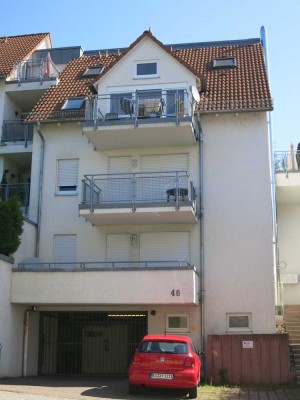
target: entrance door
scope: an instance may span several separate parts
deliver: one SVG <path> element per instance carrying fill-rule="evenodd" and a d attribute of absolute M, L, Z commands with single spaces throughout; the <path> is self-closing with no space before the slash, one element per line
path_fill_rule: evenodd
<path fill-rule="evenodd" d="M 116 373 L 125 373 L 127 370 L 127 356 L 128 330 L 127 326 L 121 325 L 113 325 L 111 326 L 87 326 L 83 328 L 82 347 L 82 373 L 89 374 L 105 374 L 113 372 Z"/>

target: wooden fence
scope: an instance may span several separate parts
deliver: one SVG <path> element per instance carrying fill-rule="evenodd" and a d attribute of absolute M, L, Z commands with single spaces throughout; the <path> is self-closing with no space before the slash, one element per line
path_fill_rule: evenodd
<path fill-rule="evenodd" d="M 263 334 L 239 335 L 209 335 L 207 340 L 206 361 L 206 376 L 207 382 L 218 383 L 230 383 L 237 384 L 242 383 L 261 384 L 276 384 L 288 382 L 291 378 L 290 370 L 289 343 L 287 334 Z"/>

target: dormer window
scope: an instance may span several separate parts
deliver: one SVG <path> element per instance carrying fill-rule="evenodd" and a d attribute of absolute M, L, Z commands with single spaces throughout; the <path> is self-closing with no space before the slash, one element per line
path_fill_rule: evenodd
<path fill-rule="evenodd" d="M 234 57 L 221 57 L 223 58 L 218 58 L 213 60 L 213 69 L 232 69 L 237 67 L 236 58 Z"/>
<path fill-rule="evenodd" d="M 157 61 L 153 61 L 149 62 L 136 62 L 135 65 L 135 72 L 134 77 L 137 78 L 151 78 L 158 77 L 158 65 Z"/>
<path fill-rule="evenodd" d="M 67 99 L 61 108 L 61 110 L 79 110 L 84 108 L 85 104 L 85 98 L 71 98 Z"/>
<path fill-rule="evenodd" d="M 95 77 L 102 73 L 104 69 L 104 67 L 103 65 L 99 65 L 97 66 L 91 66 L 87 67 L 85 71 L 82 75 L 82 77 Z"/>

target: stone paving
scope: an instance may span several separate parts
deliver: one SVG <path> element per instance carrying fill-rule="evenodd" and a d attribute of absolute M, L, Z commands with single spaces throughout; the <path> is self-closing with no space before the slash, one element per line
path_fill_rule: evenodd
<path fill-rule="evenodd" d="M 189 399 L 184 391 L 144 389 L 139 395 L 134 396 L 128 394 L 128 382 L 126 378 L 82 378 L 82 377 L 66 379 L 67 378 L 44 378 L 37 377 L 33 378 L 18 378 L 0 379 L 0 400 L 89 400 L 165 400 L 171 399 L 176 400 Z M 207 386 L 201 386 L 198 390 L 198 400 L 300 400 L 300 387 L 265 389 L 259 388 L 221 387 Z"/>

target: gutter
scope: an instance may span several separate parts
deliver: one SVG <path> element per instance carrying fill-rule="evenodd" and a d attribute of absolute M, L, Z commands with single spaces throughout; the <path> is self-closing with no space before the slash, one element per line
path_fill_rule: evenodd
<path fill-rule="evenodd" d="M 23 344 L 23 350 L 22 369 L 22 376 L 26 377 L 27 375 L 27 368 L 28 352 L 28 348 L 29 328 L 29 324 L 30 314 L 34 312 L 36 312 L 36 308 L 32 307 L 31 309 L 27 309 L 24 314 L 24 325 Z"/>
<path fill-rule="evenodd" d="M 39 135 L 41 140 L 40 153 L 40 159 L 39 178 L 38 199 L 37 221 L 37 233 L 36 244 L 35 255 L 38 259 L 39 258 L 40 246 L 40 236 L 41 228 L 42 206 L 42 195 L 43 181 L 44 167 L 45 145 L 45 140 L 43 135 L 42 135 L 40 122 L 38 122 L 37 125 L 37 131 Z"/>

